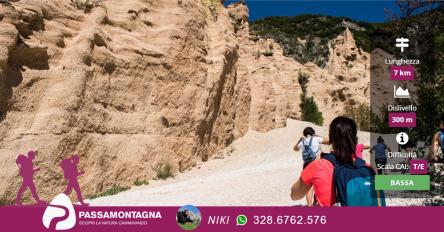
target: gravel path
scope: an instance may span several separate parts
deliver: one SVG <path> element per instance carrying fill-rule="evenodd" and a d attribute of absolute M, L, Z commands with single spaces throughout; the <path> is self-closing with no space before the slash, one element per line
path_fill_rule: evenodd
<path fill-rule="evenodd" d="M 189 204 L 201 206 L 280 206 L 305 205 L 305 199 L 295 202 L 290 200 L 290 186 L 298 178 L 302 168 L 302 160 L 299 153 L 293 151 L 292 147 L 299 137 L 306 126 L 312 126 L 320 136 L 328 137 L 327 127 L 319 127 L 310 123 L 292 120 L 288 120 L 285 128 L 276 129 L 266 133 L 261 133 L 250 130 L 247 134 L 208 162 L 198 164 L 195 168 L 164 181 L 152 181 L 146 186 L 134 187 L 127 191 L 111 196 L 99 198 L 89 201 L 92 205 L 133 206 L 173 206 Z M 387 205 L 404 205 L 419 204 L 420 200 L 404 199 L 389 200 Z M 369 133 L 359 132 L 360 142 L 369 143 Z M 325 152 L 330 149 L 327 145 L 322 148 Z M 364 153 L 364 157 L 368 158 L 368 153 Z"/>

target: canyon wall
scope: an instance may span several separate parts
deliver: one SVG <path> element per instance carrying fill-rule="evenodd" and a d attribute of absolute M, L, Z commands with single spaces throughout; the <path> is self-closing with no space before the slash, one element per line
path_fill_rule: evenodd
<path fill-rule="evenodd" d="M 327 124 L 335 116 L 341 113 L 346 101 L 365 102 L 368 95 L 368 55 L 356 48 L 349 30 L 331 42 L 331 58 L 325 69 L 310 63 L 303 65 L 283 55 L 281 47 L 272 40 L 251 36 L 249 32 L 248 9 L 244 4 L 234 4 L 226 7 L 215 1 L 171 0 L 104 0 L 89 8 L 80 9 L 69 0 L 21 0 L 0 5 L 0 120 L 0 199 L 7 204 L 13 199 L 21 181 L 15 162 L 17 155 L 33 149 L 39 150 L 34 164 L 42 169 L 35 174 L 36 185 L 40 194 L 47 200 L 63 190 L 66 184 L 59 164 L 62 159 L 72 154 L 78 154 L 81 158 L 79 167 L 86 173 L 78 178 L 83 191 L 87 195 L 96 194 L 117 186 L 131 186 L 137 180 L 149 180 L 156 177 L 156 168 L 169 163 L 175 171 L 185 171 L 200 161 L 205 161 L 251 129 L 263 132 L 285 126 L 287 118 L 300 119 L 300 96 L 302 92 L 297 78 L 301 72 L 309 74 L 308 94 L 315 98 Z M 338 99 L 337 94 L 345 97 Z"/>

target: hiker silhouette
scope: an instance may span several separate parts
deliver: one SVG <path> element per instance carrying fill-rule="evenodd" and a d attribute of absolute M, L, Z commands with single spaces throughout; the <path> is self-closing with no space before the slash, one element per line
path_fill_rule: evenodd
<path fill-rule="evenodd" d="M 39 168 L 34 169 L 33 162 L 34 159 L 37 153 L 37 151 L 29 151 L 28 156 L 22 155 L 24 154 L 19 154 L 16 160 L 16 163 L 19 168 L 19 174 L 22 178 L 23 180 L 21 185 L 17 193 L 16 200 L 16 204 L 18 205 L 22 205 L 21 200 L 23 194 L 26 189 L 29 188 L 33 197 L 35 200 L 37 204 L 45 204 L 46 202 L 39 199 L 33 179 L 33 174 L 41 169 Z"/>
<path fill-rule="evenodd" d="M 90 204 L 84 202 L 83 199 L 77 177 L 85 173 L 83 171 L 81 172 L 78 171 L 77 166 L 81 158 L 77 155 L 73 155 L 67 158 L 66 158 L 61 161 L 60 166 L 63 170 L 65 179 L 68 181 L 66 189 L 64 192 L 68 196 L 71 192 L 73 188 L 75 192 L 76 192 L 78 200 L 80 204 L 86 206 Z"/>

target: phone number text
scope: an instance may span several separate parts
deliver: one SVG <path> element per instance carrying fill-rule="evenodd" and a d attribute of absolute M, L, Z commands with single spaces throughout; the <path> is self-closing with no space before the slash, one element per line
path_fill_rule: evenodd
<path fill-rule="evenodd" d="M 327 216 L 315 215 L 302 216 L 290 215 L 269 216 L 263 215 L 256 215 L 254 216 L 253 217 L 253 223 L 259 225 L 283 225 L 287 224 L 292 225 L 313 225 L 318 224 L 322 225 L 327 224 Z"/>

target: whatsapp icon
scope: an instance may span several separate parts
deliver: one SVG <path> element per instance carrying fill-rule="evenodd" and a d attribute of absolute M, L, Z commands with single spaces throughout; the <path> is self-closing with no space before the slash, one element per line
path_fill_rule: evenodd
<path fill-rule="evenodd" d="M 236 225 L 240 226 L 238 225 L 241 225 L 242 226 L 246 224 L 247 222 L 247 217 L 244 215 L 238 215 L 236 219 Z"/>

